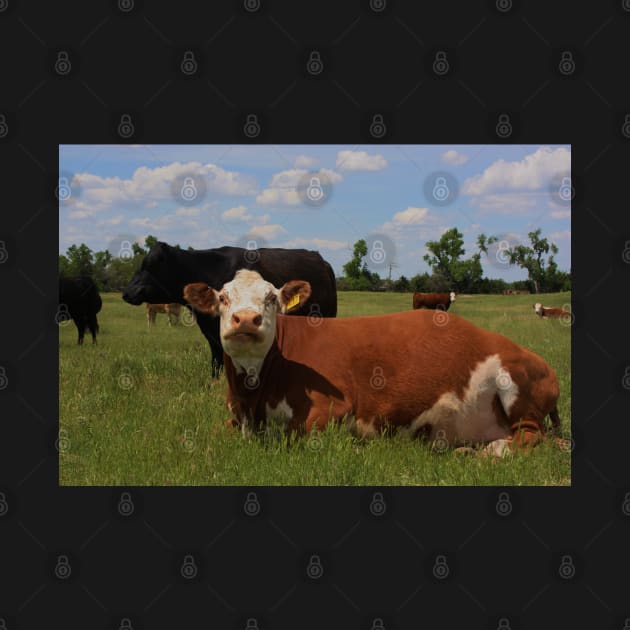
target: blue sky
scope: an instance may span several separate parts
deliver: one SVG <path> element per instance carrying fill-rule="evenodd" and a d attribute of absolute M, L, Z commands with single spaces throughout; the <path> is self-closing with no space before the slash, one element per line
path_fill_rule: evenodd
<path fill-rule="evenodd" d="M 231 145 L 61 145 L 60 150 L 60 184 L 69 196 L 60 196 L 59 248 L 62 254 L 72 244 L 84 243 L 94 250 L 109 249 L 115 256 L 132 241 L 142 242 L 149 233 L 168 243 L 202 249 L 224 245 L 294 247 L 318 250 L 331 263 L 337 275 L 342 275 L 342 265 L 350 259 L 354 242 L 365 237 L 370 247 L 370 267 L 384 276 L 400 277 L 430 270 L 422 258 L 427 240 L 437 240 L 445 230 L 456 226 L 464 235 L 466 257 L 475 252 L 478 233 L 500 236 L 499 244 L 482 261 L 485 276 L 513 280 L 527 277 L 524 271 L 506 265 L 497 248 L 527 241 L 527 232 L 539 227 L 560 248 L 556 259 L 560 269 L 569 270 L 571 262 L 570 145 Z"/>

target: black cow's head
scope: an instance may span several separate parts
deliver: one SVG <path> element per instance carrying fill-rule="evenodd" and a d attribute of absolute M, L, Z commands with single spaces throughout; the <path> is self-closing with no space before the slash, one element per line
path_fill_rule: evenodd
<path fill-rule="evenodd" d="M 163 242 L 158 242 L 143 259 L 140 269 L 135 273 L 131 281 L 124 291 L 122 296 L 125 301 L 134 305 L 138 305 L 144 302 L 153 303 L 161 303 L 176 302 L 181 300 L 181 287 L 178 283 L 178 272 L 176 258 L 177 250 Z"/>

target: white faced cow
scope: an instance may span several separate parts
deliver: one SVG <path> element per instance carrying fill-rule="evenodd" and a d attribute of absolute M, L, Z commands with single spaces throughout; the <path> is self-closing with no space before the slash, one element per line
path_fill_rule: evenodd
<path fill-rule="evenodd" d="M 277 289 L 254 271 L 242 270 L 218 291 L 204 283 L 186 284 L 184 298 L 198 311 L 219 316 L 228 387 L 228 405 L 244 429 L 262 429 L 270 420 L 284 422 L 287 430 L 302 433 L 324 426 L 332 420 L 350 419 L 358 435 L 373 435 L 388 427 L 400 428 L 433 441 L 440 439 L 452 445 L 488 444 L 487 451 L 501 455 L 518 446 L 527 447 L 539 442 L 545 431 L 544 420 L 548 414 L 555 429 L 560 423 L 557 408 L 559 389 L 555 372 L 541 357 L 501 335 L 480 328 L 462 318 L 441 311 L 411 310 L 387 315 L 333 319 L 281 315 L 307 301 L 311 289 L 306 281 L 294 280 Z"/>

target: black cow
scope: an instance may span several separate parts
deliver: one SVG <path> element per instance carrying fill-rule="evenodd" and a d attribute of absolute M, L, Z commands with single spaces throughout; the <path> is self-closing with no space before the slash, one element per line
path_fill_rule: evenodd
<path fill-rule="evenodd" d="M 183 290 L 185 285 L 194 282 L 204 282 L 214 287 L 219 287 L 233 279 L 237 270 L 244 268 L 257 271 L 266 280 L 278 287 L 295 277 L 311 282 L 312 296 L 306 304 L 291 311 L 291 315 L 319 315 L 323 317 L 335 317 L 337 312 L 337 299 L 335 277 L 331 267 L 318 252 L 299 249 L 263 248 L 252 250 L 228 246 L 213 249 L 189 251 L 177 249 L 159 241 L 145 257 L 142 264 L 123 293 L 123 299 L 130 304 L 179 302 L 184 305 Z M 201 330 L 208 341 L 212 352 L 212 378 L 216 378 L 223 365 L 223 351 L 219 335 L 219 319 L 197 311 L 196 320 Z"/>
<path fill-rule="evenodd" d="M 82 276 L 80 277 L 59 278 L 59 303 L 61 309 L 65 305 L 67 311 L 77 327 L 78 333 L 78 344 L 83 344 L 84 334 L 88 327 L 94 343 L 96 343 L 96 335 L 99 330 L 97 315 L 102 306 L 102 301 L 96 285 L 90 277 Z"/>

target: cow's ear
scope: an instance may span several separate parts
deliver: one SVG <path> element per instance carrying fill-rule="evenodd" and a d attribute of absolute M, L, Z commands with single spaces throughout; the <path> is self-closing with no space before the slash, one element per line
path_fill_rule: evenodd
<path fill-rule="evenodd" d="M 309 282 L 298 280 L 286 282 L 279 290 L 279 303 L 281 308 L 281 312 L 285 313 L 297 308 L 306 302 L 309 298 L 311 294 L 311 286 Z"/>
<path fill-rule="evenodd" d="M 183 296 L 185 300 L 199 312 L 215 315 L 218 313 L 219 300 L 217 292 L 205 283 L 192 283 L 186 285 L 183 290 Z"/>

